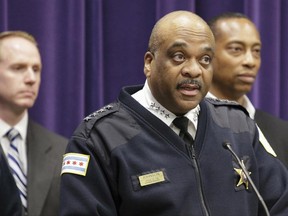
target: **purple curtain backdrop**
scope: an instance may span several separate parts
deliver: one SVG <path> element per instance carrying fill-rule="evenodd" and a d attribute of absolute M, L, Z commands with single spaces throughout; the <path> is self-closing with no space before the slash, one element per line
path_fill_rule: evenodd
<path fill-rule="evenodd" d="M 30 111 L 30 116 L 46 127 L 69 138 L 77 126 L 85 116 L 104 105 L 116 99 L 122 86 L 143 83 L 145 79 L 143 72 L 143 59 L 152 27 L 159 18 L 170 11 L 179 10 L 189 10 L 195 12 L 206 20 L 222 12 L 232 11 L 245 13 L 255 22 L 260 31 L 263 43 L 262 64 L 256 83 L 249 97 L 254 102 L 255 106 L 283 119 L 288 120 L 288 60 L 288 42 L 285 38 L 288 38 L 288 1 L 279 0 L 128 0 L 26 0 L 0 0 L 0 31 L 9 30 L 26 30 L 35 36 L 39 43 L 43 64 L 42 80 L 39 97 L 35 105 Z"/>

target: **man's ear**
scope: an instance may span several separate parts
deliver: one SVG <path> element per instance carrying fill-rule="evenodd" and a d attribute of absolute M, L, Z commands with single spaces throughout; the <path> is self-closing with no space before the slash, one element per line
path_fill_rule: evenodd
<path fill-rule="evenodd" d="M 150 76 L 151 72 L 151 65 L 153 61 L 154 57 L 153 53 L 152 53 L 149 51 L 147 51 L 144 56 L 144 73 L 147 78 Z"/>

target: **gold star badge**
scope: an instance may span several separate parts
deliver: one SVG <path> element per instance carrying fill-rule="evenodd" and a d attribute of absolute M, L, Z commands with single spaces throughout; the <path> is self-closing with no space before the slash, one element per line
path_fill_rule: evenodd
<path fill-rule="evenodd" d="M 236 186 L 238 187 L 242 185 L 243 184 L 244 184 L 246 189 L 248 190 L 248 186 L 249 182 L 248 179 L 242 169 L 236 168 L 234 168 L 235 172 L 239 175 L 240 178 Z M 243 160 L 241 160 L 241 161 L 244 166 Z M 252 173 L 248 171 L 249 176 L 250 174 Z"/>

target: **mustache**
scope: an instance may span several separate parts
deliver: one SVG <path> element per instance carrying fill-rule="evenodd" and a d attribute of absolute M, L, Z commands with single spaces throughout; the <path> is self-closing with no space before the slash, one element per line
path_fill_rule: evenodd
<path fill-rule="evenodd" d="M 188 79 L 184 80 L 178 83 L 177 85 L 177 89 L 181 88 L 181 86 L 189 84 L 190 85 L 196 85 L 199 89 L 199 91 L 202 87 L 202 82 L 198 80 L 192 79 Z"/>

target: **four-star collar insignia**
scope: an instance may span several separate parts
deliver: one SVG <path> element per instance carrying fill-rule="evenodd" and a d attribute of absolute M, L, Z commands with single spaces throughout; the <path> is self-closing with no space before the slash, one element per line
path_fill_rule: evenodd
<path fill-rule="evenodd" d="M 240 166 L 233 159 L 233 164 L 234 174 L 235 190 L 238 191 L 246 189 L 247 191 L 249 188 L 249 183 L 248 179 L 246 175 Z M 250 176 L 251 172 L 249 170 L 251 165 L 250 164 L 250 158 L 247 156 L 243 156 L 241 160 L 241 162 L 248 172 Z"/>
<path fill-rule="evenodd" d="M 148 109 L 153 111 L 162 116 L 164 116 L 164 118 L 168 119 L 174 116 L 172 115 L 171 117 L 171 113 L 159 104 L 158 104 L 155 102 L 150 102 L 150 104 L 148 108 Z M 196 106 L 198 107 L 193 111 L 194 115 L 193 119 L 195 122 L 198 118 L 198 117 L 200 110 L 200 106 Z"/>
<path fill-rule="evenodd" d="M 158 113 L 166 118 L 170 118 L 170 116 L 169 112 L 159 105 L 158 106 L 155 102 L 151 102 L 149 106 L 149 109 L 154 111 L 154 112 Z"/>

